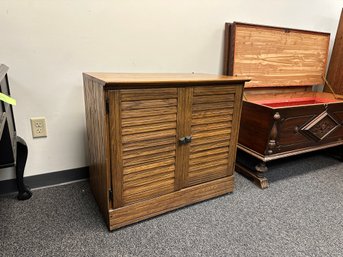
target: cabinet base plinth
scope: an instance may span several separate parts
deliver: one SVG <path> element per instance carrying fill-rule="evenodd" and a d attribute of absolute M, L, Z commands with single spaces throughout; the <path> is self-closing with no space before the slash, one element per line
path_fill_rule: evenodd
<path fill-rule="evenodd" d="M 234 187 L 234 176 L 230 176 L 198 185 L 182 189 L 183 190 L 178 191 L 142 202 L 140 202 L 122 207 L 117 209 L 113 209 L 109 211 L 109 230 L 113 230 L 127 225 L 132 224 L 157 215 L 198 202 L 219 196 L 233 191 Z"/>

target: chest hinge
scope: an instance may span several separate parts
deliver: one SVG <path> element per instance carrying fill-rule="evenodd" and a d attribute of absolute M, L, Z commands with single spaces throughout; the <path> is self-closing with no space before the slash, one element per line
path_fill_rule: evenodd
<path fill-rule="evenodd" d="M 113 193 L 112 189 L 109 189 L 109 198 L 112 202 L 113 200 Z"/>
<path fill-rule="evenodd" d="M 109 106 L 109 100 L 110 99 L 106 98 L 105 103 L 106 112 L 108 115 L 110 107 Z"/>

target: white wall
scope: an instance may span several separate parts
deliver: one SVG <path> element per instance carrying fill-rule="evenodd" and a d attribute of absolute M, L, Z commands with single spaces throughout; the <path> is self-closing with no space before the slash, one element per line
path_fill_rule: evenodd
<path fill-rule="evenodd" d="M 14 109 L 18 134 L 26 140 L 29 148 L 29 155 L 25 175 L 29 176 L 56 171 L 87 166 L 86 150 L 85 121 L 81 72 L 88 71 L 142 72 L 201 72 L 218 74 L 222 72 L 224 22 L 236 21 L 328 32 L 332 33 L 331 48 L 334 39 L 343 2 L 336 0 L 197 0 L 175 0 L 171 1 L 151 0 L 19 0 L 0 0 L 0 62 L 10 66 L 8 74 L 13 97 L 17 99 L 17 105 Z M 29 118 L 43 115 L 47 118 L 48 138 L 32 139 Z M 14 178 L 14 172 L 10 169 L 0 171 L 0 180 Z"/>

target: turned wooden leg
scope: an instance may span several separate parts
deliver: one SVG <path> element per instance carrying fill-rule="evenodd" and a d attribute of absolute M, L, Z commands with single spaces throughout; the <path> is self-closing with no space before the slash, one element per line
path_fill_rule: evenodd
<path fill-rule="evenodd" d="M 261 162 L 255 166 L 256 171 L 260 173 L 264 173 L 268 171 L 268 169 L 265 162 Z"/>
<path fill-rule="evenodd" d="M 25 200 L 29 199 L 32 195 L 32 193 L 29 189 L 24 183 L 23 175 L 27 159 L 28 151 L 27 145 L 23 139 L 19 137 L 17 137 L 17 149 L 16 170 L 16 179 L 18 191 L 19 193 L 17 197 L 20 200 Z"/>

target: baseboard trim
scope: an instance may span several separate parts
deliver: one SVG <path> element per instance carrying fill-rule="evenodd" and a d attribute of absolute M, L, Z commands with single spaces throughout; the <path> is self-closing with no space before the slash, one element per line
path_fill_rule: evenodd
<path fill-rule="evenodd" d="M 37 175 L 26 177 L 24 177 L 24 182 L 30 189 L 38 188 L 55 185 L 89 178 L 89 167 L 82 167 L 78 168 L 53 172 L 45 174 Z M 6 180 L 0 181 L 0 194 L 6 194 L 10 193 L 17 192 L 16 179 Z"/>

